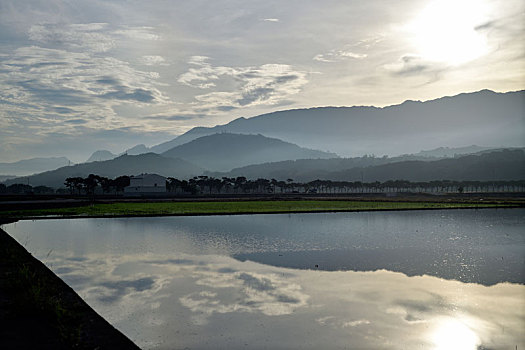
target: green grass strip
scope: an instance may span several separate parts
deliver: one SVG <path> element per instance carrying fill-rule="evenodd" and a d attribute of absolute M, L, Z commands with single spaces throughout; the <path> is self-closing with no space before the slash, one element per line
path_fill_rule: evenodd
<path fill-rule="evenodd" d="M 366 201 L 313 201 L 241 201 L 219 202 L 167 202 L 145 203 L 125 203 L 97 204 L 79 207 L 12 211 L 1 212 L 0 217 L 10 217 L 15 218 L 49 216 L 130 216 L 175 215 L 233 214 L 248 213 L 277 213 L 343 211 L 397 210 L 438 209 L 471 208 L 510 207 L 514 205 L 482 203 L 477 204 L 467 203 L 414 202 L 388 202 Z"/>

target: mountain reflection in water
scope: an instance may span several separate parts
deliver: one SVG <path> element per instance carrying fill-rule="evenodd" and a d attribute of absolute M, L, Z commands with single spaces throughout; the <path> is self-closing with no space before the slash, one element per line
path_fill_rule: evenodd
<path fill-rule="evenodd" d="M 501 264 L 495 271 L 506 270 L 503 279 L 524 267 L 524 210 L 493 211 L 459 211 L 406 213 L 358 213 L 313 215 L 174 218 L 22 222 L 3 227 L 58 274 L 104 317 L 144 349 L 199 348 L 205 349 L 226 348 L 288 348 L 442 349 L 519 349 L 525 347 L 525 285 L 507 282 L 467 283 L 426 275 L 409 277 L 404 273 L 418 275 L 417 271 L 394 272 L 383 269 L 372 271 L 342 271 L 347 263 L 354 270 L 372 266 L 377 253 L 385 253 L 388 264 L 413 258 L 418 244 L 423 250 L 421 264 L 429 267 L 423 256 L 433 256 L 431 245 L 440 253 L 450 246 L 462 252 L 463 261 L 473 261 L 471 276 L 480 276 L 478 255 L 489 260 L 504 252 L 514 264 Z M 294 262 L 298 268 L 286 268 L 252 261 L 257 254 Z M 382 245 L 363 234 L 367 228 L 371 234 L 392 240 Z M 319 267 L 301 265 L 303 254 Z M 413 224 L 420 232 L 402 235 Z M 350 260 L 341 260 L 337 254 L 352 256 Z M 233 256 L 251 257 L 243 262 Z M 302 258 L 291 259 L 295 253 Z M 230 233 L 225 232 L 230 222 Z"/>

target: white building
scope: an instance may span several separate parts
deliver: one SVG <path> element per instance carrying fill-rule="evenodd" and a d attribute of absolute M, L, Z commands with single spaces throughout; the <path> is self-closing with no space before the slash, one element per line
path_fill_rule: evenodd
<path fill-rule="evenodd" d="M 130 185 L 124 188 L 124 194 L 130 194 L 128 195 L 139 194 L 166 193 L 166 178 L 162 176 L 155 174 L 139 174 L 141 175 L 131 176 L 130 179 Z"/>

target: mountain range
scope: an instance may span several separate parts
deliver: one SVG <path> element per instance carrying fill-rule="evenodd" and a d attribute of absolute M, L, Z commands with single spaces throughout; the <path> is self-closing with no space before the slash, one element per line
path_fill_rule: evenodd
<path fill-rule="evenodd" d="M 234 169 L 229 172 L 221 173 L 207 173 L 207 175 L 218 177 L 234 177 L 243 176 L 249 179 L 264 178 L 282 180 L 291 179 L 301 182 L 306 182 L 318 179 L 344 181 L 363 181 L 368 182 L 394 180 L 425 181 L 440 180 L 475 180 L 479 181 L 502 180 L 517 180 L 525 178 L 525 152 L 522 148 L 512 150 L 497 150 L 482 152 L 476 154 L 459 156 L 452 158 L 431 158 L 419 156 L 381 157 L 368 157 L 329 159 L 287 161 L 254 165 Z"/>
<path fill-rule="evenodd" d="M 325 107 L 280 111 L 247 118 L 238 118 L 226 124 L 213 127 L 196 127 L 170 141 L 151 147 L 148 151 L 160 153 L 203 136 L 224 132 L 246 134 L 258 134 L 283 140 L 303 147 L 330 151 L 345 157 L 353 157 L 368 154 L 384 155 L 411 154 L 422 149 L 437 148 L 446 145 L 450 147 L 458 147 L 468 144 L 478 144 L 487 145 L 492 148 L 500 146 L 525 146 L 525 91 L 499 93 L 488 90 L 483 90 L 472 93 L 465 93 L 450 97 L 444 97 L 428 101 L 406 101 L 401 104 L 381 108 L 369 106 L 339 107 Z"/>
<path fill-rule="evenodd" d="M 505 180 L 523 179 L 525 172 L 522 168 L 523 149 L 497 151 L 492 147 L 471 146 L 455 147 L 471 143 L 523 146 L 525 131 L 525 91 L 500 93 L 484 90 L 425 102 L 407 101 L 399 105 L 381 108 L 373 107 L 327 107 L 282 111 L 249 118 L 239 118 L 229 123 L 209 128 L 199 126 L 168 142 L 149 148 L 144 145 L 137 145 L 119 156 L 104 150 L 95 151 L 86 163 L 73 166 L 62 166 L 71 162 L 65 158 L 32 159 L 15 163 L 0 163 L 0 175 L 22 174 L 41 173 L 23 178 L 6 180 L 6 184 L 18 182 L 60 187 L 66 177 L 85 176 L 91 173 L 109 177 L 149 172 L 182 179 L 203 174 L 234 177 L 292 179 L 299 181 L 322 179 L 354 181 L 380 181 L 398 179 L 417 181 L 450 179 L 467 180 Z M 428 149 L 435 144 L 450 146 L 393 157 L 377 157 L 373 154 L 395 153 L 402 149 Z M 336 150 L 345 158 L 340 158 L 336 153 L 317 150 L 312 148 Z M 300 147 L 289 140 L 311 147 Z M 347 157 L 355 152 L 362 157 Z M 36 164 L 46 167 L 40 171 Z"/>
<path fill-rule="evenodd" d="M 0 174 L 6 176 L 6 175 L 15 176 L 22 176 L 29 175 L 46 171 L 56 169 L 60 167 L 65 166 L 71 164 L 70 160 L 65 157 L 50 157 L 48 158 L 33 158 L 10 163 L 0 163 Z"/>
<path fill-rule="evenodd" d="M 180 178 L 190 178 L 202 174 L 204 170 L 184 160 L 164 157 L 160 155 L 152 153 L 137 155 L 123 155 L 111 160 L 86 163 L 63 167 L 53 170 L 30 176 L 7 180 L 4 184 L 8 185 L 16 183 L 27 183 L 34 186 L 39 185 L 43 185 L 56 188 L 63 187 L 65 179 L 69 177 L 86 177 L 90 174 L 94 174 L 110 178 L 114 178 L 123 175 L 137 175 L 143 173 L 154 173 L 168 177 L 169 176 Z"/>

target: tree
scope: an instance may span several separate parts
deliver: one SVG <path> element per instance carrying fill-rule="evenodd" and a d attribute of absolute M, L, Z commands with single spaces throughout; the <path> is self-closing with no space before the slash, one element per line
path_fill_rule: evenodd
<path fill-rule="evenodd" d="M 31 194 L 33 189 L 32 186 L 25 184 L 13 184 L 8 186 L 7 185 L 6 191 L 7 193 L 14 194 Z"/>
<path fill-rule="evenodd" d="M 111 189 L 112 185 L 112 181 L 108 178 L 99 176 L 98 178 L 98 182 L 102 188 L 103 193 L 109 193 Z"/>
<path fill-rule="evenodd" d="M 125 189 L 124 188 L 130 185 L 130 177 L 128 176 L 120 176 L 118 177 L 112 181 L 112 185 L 115 189 L 116 192 L 121 192 Z"/>
<path fill-rule="evenodd" d="M 83 184 L 87 194 L 89 195 L 93 195 L 94 197 L 95 188 L 97 187 L 98 183 L 98 176 L 93 174 L 89 174 L 87 178 L 83 179 Z"/>
<path fill-rule="evenodd" d="M 45 186 L 37 186 L 33 188 L 33 192 L 36 194 L 51 194 L 55 193 L 55 190 L 53 188 Z"/>

